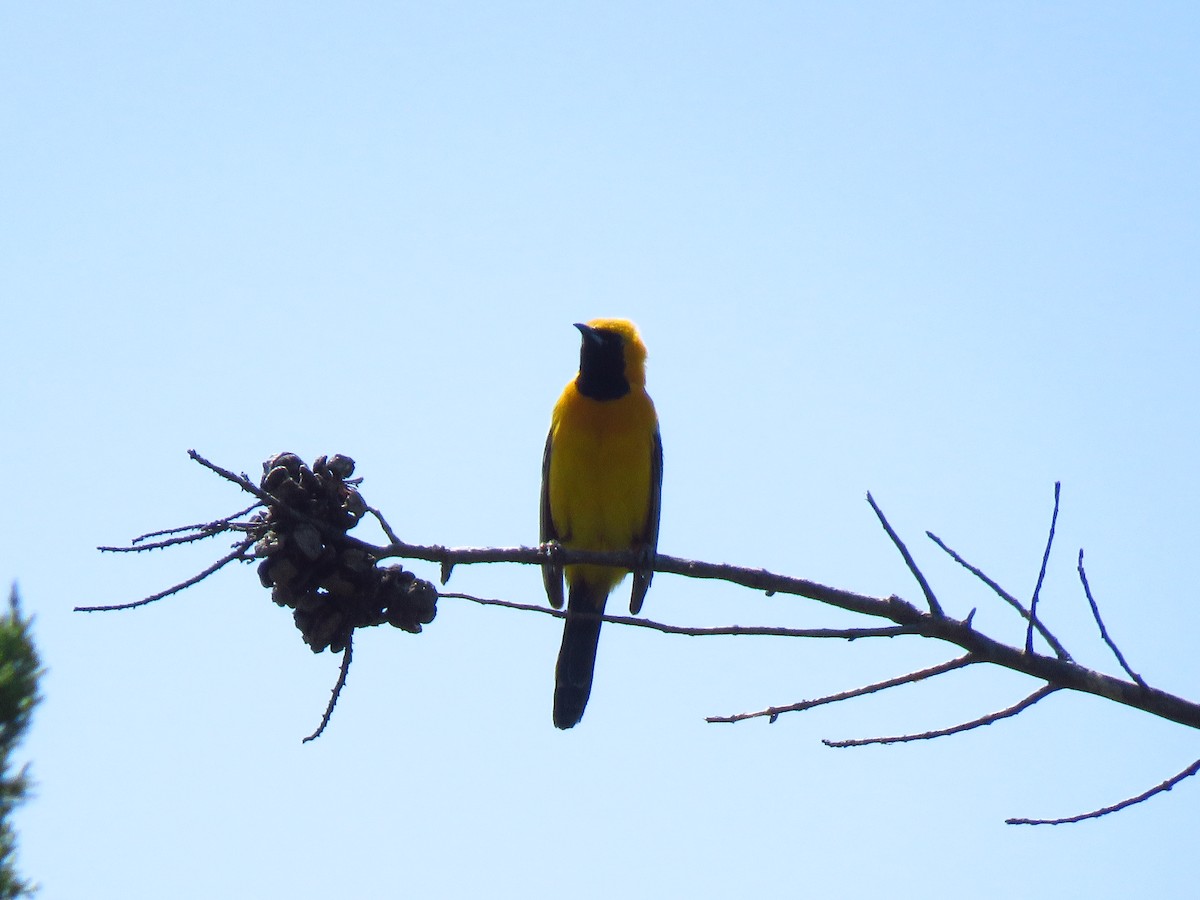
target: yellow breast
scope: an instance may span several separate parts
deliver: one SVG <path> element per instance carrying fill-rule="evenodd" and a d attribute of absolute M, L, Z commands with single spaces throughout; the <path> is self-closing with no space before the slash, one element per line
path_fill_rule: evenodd
<path fill-rule="evenodd" d="M 652 402 L 643 390 L 636 389 L 618 400 L 597 401 L 581 396 L 570 383 L 557 404 L 552 421 L 553 434 L 549 473 L 549 502 L 554 525 L 565 547 L 603 551 L 629 548 L 644 531 L 651 497 L 652 462 L 657 422 Z M 567 567 L 568 582 L 581 575 L 614 586 L 627 574 L 625 570 L 590 567 Z"/>

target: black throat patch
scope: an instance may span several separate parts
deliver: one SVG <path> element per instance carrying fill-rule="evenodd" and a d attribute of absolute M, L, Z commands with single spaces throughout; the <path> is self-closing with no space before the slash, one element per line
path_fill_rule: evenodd
<path fill-rule="evenodd" d="M 622 336 L 615 332 L 599 329 L 581 329 L 583 335 L 581 348 L 579 374 L 575 382 L 577 388 L 583 395 L 595 400 L 603 401 L 619 399 L 630 392 L 630 386 L 625 374 L 625 363 Z"/>

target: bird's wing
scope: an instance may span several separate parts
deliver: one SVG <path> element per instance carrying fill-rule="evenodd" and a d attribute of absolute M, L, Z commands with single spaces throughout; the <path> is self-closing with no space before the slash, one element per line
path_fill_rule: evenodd
<path fill-rule="evenodd" d="M 553 521 L 550 505 L 550 490 L 549 485 L 553 435 L 553 426 L 548 434 L 543 455 L 540 509 L 540 543 L 559 540 L 559 535 Z M 542 569 L 543 579 L 547 596 L 552 607 L 559 610 L 563 605 L 563 573 L 561 567 L 547 562 Z"/>
<path fill-rule="evenodd" d="M 660 433 L 656 428 L 652 447 L 650 493 L 647 515 L 643 530 L 637 541 L 636 545 L 643 553 L 647 563 L 652 566 L 658 543 L 661 506 L 661 493 L 663 462 L 663 453 Z M 630 612 L 635 615 L 639 613 L 653 577 L 653 568 L 647 567 L 634 570 L 630 606 Z"/>

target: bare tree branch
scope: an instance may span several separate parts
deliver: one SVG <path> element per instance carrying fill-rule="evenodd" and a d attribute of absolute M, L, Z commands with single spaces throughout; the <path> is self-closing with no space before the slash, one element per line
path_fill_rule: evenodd
<path fill-rule="evenodd" d="M 343 656 L 338 679 L 331 692 L 331 696 L 325 711 L 318 726 L 314 732 L 302 739 L 302 743 L 308 743 L 318 738 L 325 730 L 329 723 L 341 693 L 346 684 L 349 670 L 353 656 L 353 642 L 352 637 L 347 640 L 342 656 Z"/>
<path fill-rule="evenodd" d="M 1033 622 L 1034 626 L 1047 642 L 1058 658 L 1070 661 L 1072 657 L 1058 640 L 1042 622 L 1033 620 L 1029 611 L 1025 609 L 1022 603 L 977 567 L 968 562 L 933 532 L 926 530 L 926 535 L 953 559 L 991 589 L 1002 599 L 1015 609 L 1028 622 Z"/>
<path fill-rule="evenodd" d="M 890 744 L 931 739 L 958 734 L 1014 716 L 1060 689 L 1053 686 L 1047 685 L 1032 693 L 1017 704 L 964 723 L 942 729 L 919 733 L 894 736 L 841 740 L 822 740 L 825 746 L 833 748 L 843 748 L 863 746 L 874 744 Z"/>
<path fill-rule="evenodd" d="M 848 641 L 874 637 L 892 637 L 914 634 L 913 628 L 906 626 L 891 626 L 872 628 L 852 628 L 842 629 L 820 628 L 803 629 L 769 626 L 744 626 L 738 625 L 707 627 L 695 627 L 677 626 L 637 617 L 606 614 L 597 617 L 600 621 L 657 631 L 662 633 L 692 636 L 760 636 L 844 639 Z M 536 605 L 483 597 L 457 592 L 439 592 L 439 598 L 464 599 L 478 604 L 531 612 L 565 619 L 567 614 L 565 610 Z"/>
<path fill-rule="evenodd" d="M 1136 796 L 1131 797 L 1116 804 L 1085 813 L 1067 817 L 1051 819 L 1011 818 L 1005 820 L 1006 824 L 1015 825 L 1048 825 L 1071 824 L 1113 813 L 1142 802 L 1156 795 L 1170 790 L 1180 782 L 1200 772 L 1200 759 L 1198 759 L 1180 773 L 1152 788 Z"/>
<path fill-rule="evenodd" d="M 214 521 L 153 531 L 133 538 L 128 546 L 101 546 L 97 548 L 100 552 L 121 553 L 136 553 L 178 545 L 192 543 L 232 531 L 246 532 L 252 530 L 254 526 L 251 522 L 238 522 L 237 520 L 264 504 L 258 502 L 231 515 Z M 148 541 L 154 537 L 163 537 L 168 535 L 173 535 L 158 541 Z"/>
<path fill-rule="evenodd" d="M 697 578 L 717 579 L 757 590 L 805 597 L 831 606 L 911 627 L 913 634 L 952 643 L 971 653 L 978 661 L 998 665 L 1065 688 L 1095 695 L 1194 728 L 1200 728 L 1200 705 L 1146 685 L 1134 683 L 1084 667 L 1071 659 L 1024 653 L 1025 649 L 1005 644 L 974 629 L 969 621 L 923 612 L 896 595 L 884 598 L 868 596 L 765 570 L 702 562 L 658 553 L 653 562 L 654 572 Z M 541 565 L 549 556 L 545 548 L 514 547 L 502 548 L 452 548 L 436 545 L 403 544 L 372 548 L 378 556 L 414 559 L 456 565 L 501 562 Z M 598 553 L 558 548 L 558 559 L 564 564 L 585 563 L 632 567 L 639 561 L 636 552 Z"/>
<path fill-rule="evenodd" d="M 778 707 L 770 707 L 760 711 L 724 716 L 711 716 L 706 718 L 707 723 L 733 723 L 753 718 L 767 717 L 773 724 L 782 713 L 807 710 L 818 706 L 842 701 L 877 692 L 901 685 L 912 683 L 964 667 L 979 661 L 972 658 L 970 653 L 953 660 L 922 670 L 840 693 Z"/>
<path fill-rule="evenodd" d="M 1054 538 L 1059 509 L 1061 482 L 1056 481 L 1054 491 L 1054 507 L 1046 545 L 1038 576 L 1032 596 L 1026 633 L 1025 647 L 1026 653 L 1033 654 L 1033 633 L 1035 625 L 1038 621 L 1037 614 L 1037 605 L 1040 591 L 1044 580 Z"/>
<path fill-rule="evenodd" d="M 130 544 L 137 545 L 151 538 L 177 534 L 183 532 L 210 532 L 214 534 L 224 531 L 229 524 L 263 506 L 260 500 L 239 511 L 211 522 L 181 526 L 149 532 L 133 539 Z"/>
<path fill-rule="evenodd" d="M 885 531 L 901 555 L 904 561 L 920 587 L 927 601 L 931 615 L 944 616 L 942 608 L 923 573 L 917 566 L 911 554 L 904 543 L 892 527 L 881 509 L 877 504 L 870 492 L 867 492 L 867 500 Z"/>
<path fill-rule="evenodd" d="M 203 580 L 231 562 L 246 559 L 246 551 L 254 544 L 254 538 L 239 543 L 232 552 L 218 560 L 194 576 L 170 587 L 140 600 L 123 604 L 92 606 L 75 606 L 73 612 L 99 612 L 131 609 L 143 606 L 179 592 Z"/>
<path fill-rule="evenodd" d="M 400 544 L 400 540 L 380 511 L 374 507 L 368 506 L 367 511 L 374 517 L 389 540 L 394 544 Z"/>
<path fill-rule="evenodd" d="M 1139 685 L 1146 687 L 1146 683 L 1141 676 L 1130 668 L 1124 656 L 1109 635 L 1100 614 L 1098 606 L 1093 597 L 1083 564 L 1084 550 L 1080 549 L 1078 557 L 1077 570 L 1095 621 L 1098 627 L 1102 638 L 1110 649 L 1125 672 Z"/>
<path fill-rule="evenodd" d="M 238 475 L 208 460 L 193 449 L 188 451 L 188 457 L 223 478 L 255 496 L 265 503 L 272 505 L 280 505 L 280 500 L 258 486 L 244 474 Z"/>
<path fill-rule="evenodd" d="M 538 547 L 453 548 L 402 542 L 378 510 L 368 506 L 357 490 L 353 460 L 340 455 L 318 458 L 310 468 L 293 453 L 279 454 L 266 462 L 260 486 L 189 451 L 189 457 L 254 496 L 258 501 L 238 513 L 208 523 L 154 532 L 136 538 L 128 547 L 102 549 L 121 552 L 167 547 L 233 531 L 244 536 L 230 553 L 189 579 L 134 603 L 76 608 L 88 612 L 137 608 L 183 590 L 234 561 L 259 560 L 258 575 L 276 603 L 292 608 L 296 625 L 313 651 L 344 652 L 339 677 L 318 728 L 304 740 L 311 741 L 325 731 L 348 677 L 354 630 L 386 623 L 416 634 L 435 617 L 437 600 L 446 597 L 559 617 L 564 613 L 539 606 L 439 591 L 398 565 L 380 565 L 386 559 L 418 559 L 439 565 L 444 583 L 456 565 L 502 562 L 535 565 L 593 564 L 631 569 L 648 565 L 638 551 L 604 553 L 573 550 L 552 542 Z M 974 610 L 962 621 L 946 614 L 921 570 L 871 494 L 866 499 L 926 597 L 927 613 L 896 595 L 874 597 L 768 571 L 656 554 L 650 562 L 654 572 L 723 581 L 765 593 L 797 596 L 892 624 L 866 627 L 801 629 L 764 626 L 687 627 L 622 616 L 602 616 L 604 621 L 684 636 L 753 635 L 847 639 L 914 635 L 958 646 L 964 654 L 942 664 L 836 694 L 756 711 L 706 719 L 714 723 L 766 717 L 772 723 L 784 712 L 800 711 L 916 682 L 969 665 L 988 663 L 1025 674 L 1045 684 L 1015 705 L 951 727 L 915 734 L 824 742 L 830 747 L 894 744 L 957 734 L 1017 715 L 1050 694 L 1065 689 L 1095 695 L 1200 730 L 1200 704 L 1149 686 L 1128 664 L 1107 631 L 1085 575 L 1082 550 L 1076 567 L 1100 634 L 1131 681 L 1080 666 L 1035 613 L 1054 541 L 1061 487 L 1056 483 L 1054 512 L 1030 609 L 929 531 L 925 532 L 937 545 L 1021 614 L 1026 622 L 1024 646 L 1009 645 L 973 628 Z M 1063 819 L 1009 819 L 1012 824 L 1059 824 L 1107 815 L 1166 790 L 1200 770 L 1200 762 L 1147 792 L 1110 807 Z M 390 543 L 379 547 L 347 534 L 368 513 L 376 519 Z M 1056 655 L 1037 654 L 1031 637 L 1036 629 Z M 266 510 L 243 518 L 262 505 Z"/>

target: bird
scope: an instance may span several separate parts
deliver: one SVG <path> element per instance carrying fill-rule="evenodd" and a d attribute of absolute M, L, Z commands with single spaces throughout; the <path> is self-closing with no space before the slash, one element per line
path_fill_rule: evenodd
<path fill-rule="evenodd" d="M 634 568 L 629 612 L 639 613 L 653 577 L 652 561 L 657 550 L 661 507 L 662 445 L 656 409 L 645 388 L 646 348 L 633 322 L 617 318 L 600 318 L 574 325 L 581 333 L 579 373 L 565 387 L 553 410 L 543 456 L 540 513 L 541 544 L 555 542 L 565 548 L 598 551 L 636 550 L 641 564 Z M 581 720 L 590 695 L 601 623 L 608 596 L 631 570 L 593 565 L 558 566 L 551 561 L 543 566 L 544 585 L 551 607 L 562 609 L 564 573 L 568 589 L 565 623 L 557 662 L 552 721 L 560 729 L 570 729 Z"/>

